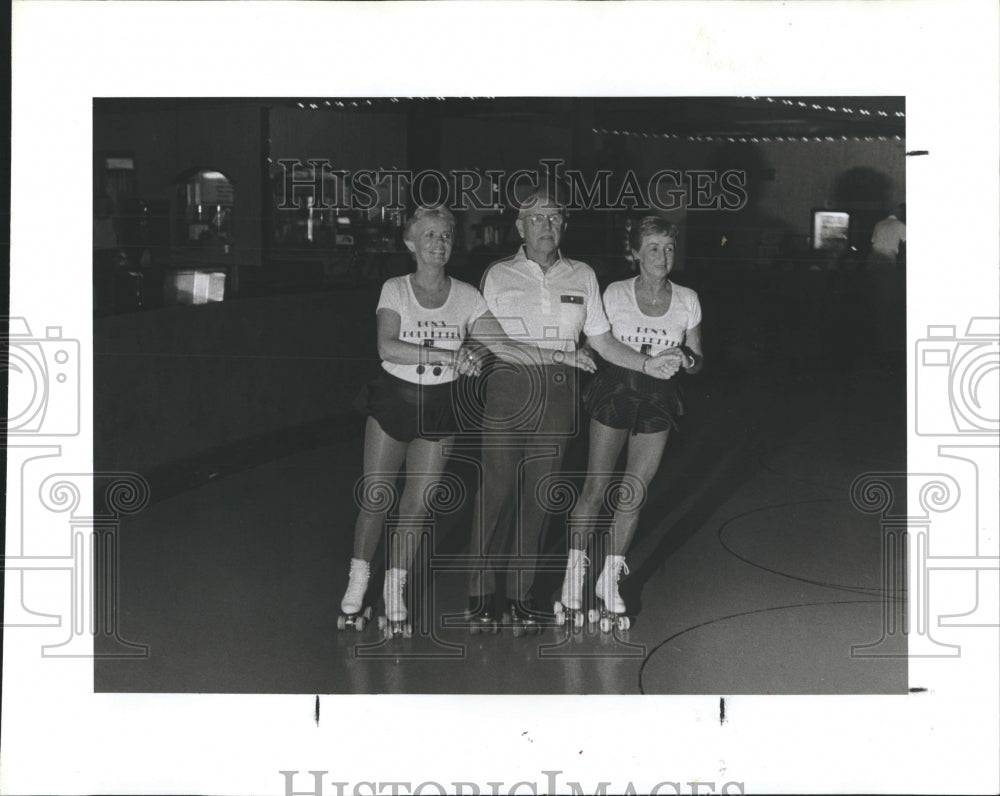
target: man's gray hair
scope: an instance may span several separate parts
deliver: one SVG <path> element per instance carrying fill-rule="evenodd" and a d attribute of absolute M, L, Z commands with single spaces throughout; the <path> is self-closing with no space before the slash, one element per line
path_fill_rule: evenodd
<path fill-rule="evenodd" d="M 562 202 L 556 192 L 550 189 L 543 188 L 532 191 L 520 203 L 518 214 L 518 218 L 523 218 L 541 209 L 554 210 L 559 210 L 564 217 L 568 215 L 568 211 L 565 202 Z"/>

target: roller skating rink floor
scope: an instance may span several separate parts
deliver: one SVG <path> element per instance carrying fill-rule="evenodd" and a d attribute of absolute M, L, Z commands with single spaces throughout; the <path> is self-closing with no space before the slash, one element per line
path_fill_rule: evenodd
<path fill-rule="evenodd" d="M 346 585 L 355 511 L 353 489 L 360 474 L 363 419 L 343 416 L 309 429 L 249 442 L 149 476 L 153 500 L 140 514 L 124 519 L 120 528 L 116 633 L 124 641 L 148 645 L 149 657 L 95 662 L 95 689 L 100 692 L 296 693 L 671 694 L 751 694 L 904 693 L 907 688 L 906 641 L 898 630 L 906 587 L 879 516 L 852 503 L 851 484 L 862 474 L 906 470 L 905 378 L 901 361 L 856 363 L 839 372 L 787 370 L 781 377 L 746 372 L 727 381 L 707 374 L 688 383 L 688 417 L 669 443 L 627 558 L 630 574 L 620 583 L 633 623 L 627 632 L 602 633 L 595 625 L 573 633 L 553 628 L 515 639 L 509 629 L 472 636 L 461 622 L 468 574 L 458 568 L 467 546 L 473 488 L 460 508 L 433 520 L 431 536 L 417 557 L 431 568 L 430 574 L 411 573 L 410 586 L 429 585 L 411 605 L 414 637 L 382 640 L 374 621 L 362 632 L 337 630 L 340 600 Z M 539 574 L 538 587 L 550 606 L 561 585 L 565 532 L 561 517 L 554 517 L 545 543 L 554 567 Z M 585 469 L 585 435 L 568 452 L 564 469 Z M 381 597 L 382 567 L 375 564 L 369 590 L 372 602 Z M 475 471 L 455 466 L 454 472 L 471 486 Z M 115 638 L 98 638 L 98 649 L 114 649 Z M 588 593 L 600 567 L 596 562 L 588 576 Z"/>

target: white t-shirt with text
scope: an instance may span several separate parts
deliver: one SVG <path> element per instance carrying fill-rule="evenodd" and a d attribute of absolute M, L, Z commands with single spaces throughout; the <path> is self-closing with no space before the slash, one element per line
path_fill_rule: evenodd
<path fill-rule="evenodd" d="M 458 351 L 468 335 L 472 323 L 488 311 L 482 295 L 470 284 L 451 278 L 449 296 L 440 308 L 428 309 L 419 304 L 412 289 L 409 275 L 387 279 L 383 286 L 377 309 L 395 311 L 400 317 L 399 341 Z M 459 377 L 454 367 L 435 367 L 428 359 L 428 363 L 406 365 L 382 361 L 382 368 L 396 377 L 415 384 L 430 385 L 452 382 Z"/>
<path fill-rule="evenodd" d="M 654 356 L 671 347 L 682 345 L 685 341 L 686 333 L 700 324 L 702 315 L 697 293 L 693 290 L 670 282 L 672 293 L 670 303 L 665 314 L 660 316 L 648 316 L 640 310 L 634 294 L 638 276 L 610 284 L 604 294 L 604 307 L 615 338 L 634 350 Z"/>

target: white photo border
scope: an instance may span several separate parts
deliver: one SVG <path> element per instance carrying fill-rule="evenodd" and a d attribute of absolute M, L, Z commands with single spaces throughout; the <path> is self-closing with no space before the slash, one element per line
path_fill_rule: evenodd
<path fill-rule="evenodd" d="M 860 4 L 751 2 L 615 3 L 75 3 L 15 0 L 13 11 L 11 266 L 11 315 L 80 343 L 80 417 L 92 418 L 92 321 L 90 296 L 92 107 L 94 97 L 243 96 L 730 96 L 906 95 L 907 149 L 929 152 L 907 160 L 908 268 L 908 349 L 912 353 L 931 325 L 953 325 L 961 335 L 971 318 L 999 316 L 998 22 L 996 3 L 905 2 Z M 315 725 L 312 696 L 140 695 L 94 694 L 91 659 L 42 659 L 39 646 L 59 640 L 60 630 L 8 628 L 4 638 L 2 793 L 288 793 L 284 771 L 296 771 L 294 791 L 313 792 L 312 771 L 323 771 L 324 793 L 382 792 L 363 783 L 476 783 L 487 794 L 492 781 L 546 793 L 551 770 L 564 793 L 570 782 L 647 792 L 658 782 L 678 782 L 687 794 L 695 783 L 740 783 L 745 792 L 996 792 L 998 735 L 997 627 L 934 627 L 937 640 L 961 645 L 961 658 L 912 657 L 909 686 L 927 690 L 905 696 L 732 697 L 722 725 L 713 697 L 325 696 L 328 716 L 341 708 L 353 718 Z M 938 448 L 965 441 L 915 434 L 916 359 L 908 376 L 910 473 L 957 472 Z M 41 441 L 65 473 L 92 473 L 92 429 L 86 419 L 79 435 Z M 17 488 L 17 450 L 8 450 L 7 556 L 16 555 L 24 498 Z M 980 489 L 980 520 L 996 532 L 997 510 Z M 8 575 L 4 603 L 8 613 L 22 599 Z M 58 208 L 58 232 L 39 208 Z M 997 581 L 987 574 L 987 599 Z"/>

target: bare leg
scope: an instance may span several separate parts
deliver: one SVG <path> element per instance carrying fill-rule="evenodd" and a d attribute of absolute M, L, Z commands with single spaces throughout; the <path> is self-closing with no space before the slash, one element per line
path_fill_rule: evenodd
<path fill-rule="evenodd" d="M 624 556 L 630 544 L 637 526 L 640 510 L 645 497 L 645 491 L 659 467 L 668 436 L 669 429 L 661 432 L 635 435 L 630 438 L 626 466 L 626 474 L 641 482 L 642 486 L 641 494 L 635 496 L 635 500 L 621 502 L 614 514 L 613 537 L 611 544 L 611 554 Z"/>
<path fill-rule="evenodd" d="M 409 444 L 406 454 L 406 481 L 399 505 L 399 529 L 390 542 L 390 567 L 409 570 L 419 542 L 422 523 L 428 514 L 427 501 L 430 493 L 438 482 L 445 466 L 444 443 L 451 440 L 431 441 L 417 438 Z"/>
<path fill-rule="evenodd" d="M 570 537 L 568 546 L 572 549 L 585 550 L 591 532 L 599 516 L 606 492 L 615 476 L 615 467 L 622 448 L 628 437 L 628 431 L 612 428 L 592 419 L 590 426 L 588 464 L 588 471 L 581 495 L 569 518 Z"/>
<path fill-rule="evenodd" d="M 359 513 L 355 524 L 354 545 L 354 558 L 370 562 L 373 558 L 383 531 L 385 517 L 393 502 L 391 498 L 399 470 L 406 456 L 408 444 L 394 439 L 385 432 L 374 418 L 369 417 L 366 425 L 362 488 L 358 491 Z"/>

